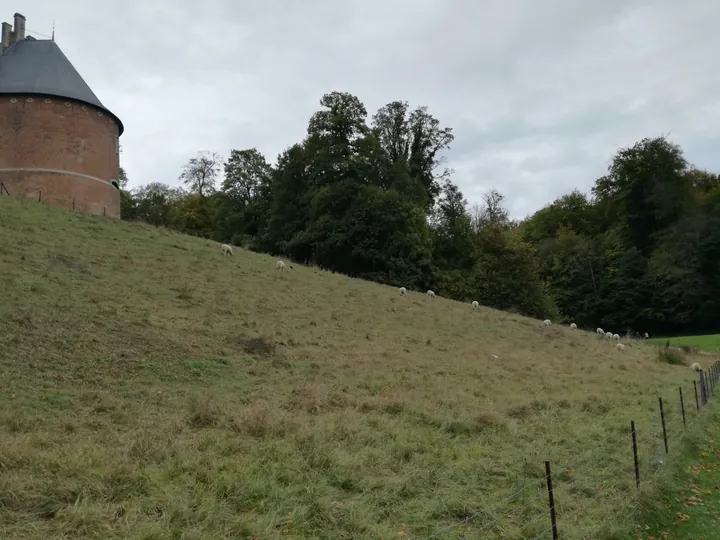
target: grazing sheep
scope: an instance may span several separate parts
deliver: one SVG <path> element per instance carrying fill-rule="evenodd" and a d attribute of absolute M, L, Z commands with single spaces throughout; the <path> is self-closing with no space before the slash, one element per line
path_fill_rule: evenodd
<path fill-rule="evenodd" d="M 549 319 L 545 319 L 547 320 L 544 320 L 542 324 L 543 324 L 544 327 L 550 327 L 552 323 L 551 322 Z"/>
<path fill-rule="evenodd" d="M 613 334 L 613 336 L 612 336 L 614 340 L 619 341 L 620 339 L 620 338 L 619 334 Z"/>
<path fill-rule="evenodd" d="M 613 338 L 613 334 L 610 332 L 606 332 L 605 337 L 607 339 L 611 339 Z"/>
<path fill-rule="evenodd" d="M 703 371 L 699 363 L 693 363 L 691 366 L 691 368 L 697 372 Z"/>
<path fill-rule="evenodd" d="M 624 345 L 621 343 L 617 343 L 616 348 L 620 353 L 625 352 L 625 345 Z"/>
<path fill-rule="evenodd" d="M 577 328 L 577 327 L 576 323 L 572 323 L 571 322 L 570 327 L 572 330 L 576 330 Z"/>
<path fill-rule="evenodd" d="M 276 269 L 279 270 L 284 270 L 285 266 L 285 264 L 283 261 L 279 260 L 278 260 L 276 264 Z"/>
<path fill-rule="evenodd" d="M 604 330 L 601 328 L 597 328 L 596 333 L 601 337 L 603 337 L 605 334 Z"/>
<path fill-rule="evenodd" d="M 479 309 L 479 303 L 476 301 L 472 301 L 471 305 L 473 310 L 475 310 Z"/>
<path fill-rule="evenodd" d="M 407 295 L 407 291 L 405 287 L 400 287 L 399 290 L 401 296 L 405 296 Z"/>
<path fill-rule="evenodd" d="M 232 255 L 232 246 L 231 246 L 227 244 L 222 244 L 221 247 L 221 252 L 223 255 L 230 256 Z"/>
<path fill-rule="evenodd" d="M 432 298 L 436 297 L 435 296 L 435 294 L 432 290 L 428 290 L 427 292 L 427 296 L 431 297 Z"/>

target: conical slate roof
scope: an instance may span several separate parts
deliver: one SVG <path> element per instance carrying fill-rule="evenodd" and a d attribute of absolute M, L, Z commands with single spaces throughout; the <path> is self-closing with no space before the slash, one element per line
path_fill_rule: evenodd
<path fill-rule="evenodd" d="M 0 55 L 0 94 L 27 94 L 44 95 L 67 98 L 91 105 L 105 112 L 117 122 L 120 135 L 124 130 L 122 123 L 117 117 L 103 105 L 54 41 L 48 40 L 26 40 L 17 42 Z"/>

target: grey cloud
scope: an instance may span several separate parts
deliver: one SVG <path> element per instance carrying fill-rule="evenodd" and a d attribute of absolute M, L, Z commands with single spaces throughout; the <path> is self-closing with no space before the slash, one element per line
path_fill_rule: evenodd
<path fill-rule="evenodd" d="M 601 3 L 572 0 L 393 0 L 272 0 L 253 2 L 165 0 L 153 1 L 69 0 L 61 6 L 49 0 L 27 0 L 17 8 L 27 16 L 29 29 L 49 34 L 55 18 L 58 43 L 102 101 L 125 122 L 122 159 L 133 187 L 153 180 L 175 183 L 182 164 L 199 150 L 215 150 L 226 156 L 231 148 L 259 147 L 272 161 L 280 151 L 303 137 L 307 122 L 325 91 L 344 90 L 360 96 L 370 113 L 395 98 L 426 106 L 445 124 L 455 128 L 456 138 L 447 161 L 456 171 L 456 180 L 471 203 L 479 201 L 483 192 L 493 186 L 503 191 L 513 216 L 523 216 L 576 187 L 587 191 L 606 169 L 614 151 L 643 137 L 669 133 L 695 165 L 720 171 L 715 128 L 720 120 L 720 37 L 715 30 L 720 8 L 716 0 L 609 0 Z"/>

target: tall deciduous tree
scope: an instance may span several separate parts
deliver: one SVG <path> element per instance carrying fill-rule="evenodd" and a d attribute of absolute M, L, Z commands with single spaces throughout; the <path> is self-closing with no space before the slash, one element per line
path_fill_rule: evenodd
<path fill-rule="evenodd" d="M 224 165 L 225 177 L 222 186 L 222 190 L 228 197 L 244 206 L 248 204 L 255 198 L 262 187 L 269 184 L 272 173 L 272 168 L 266 161 L 264 156 L 255 148 L 243 150 L 232 150 L 229 159 Z"/>
<path fill-rule="evenodd" d="M 669 142 L 663 136 L 652 139 L 644 139 L 630 148 L 621 149 L 616 155 L 609 169 L 609 174 L 597 181 L 593 191 L 600 201 L 606 203 L 608 217 L 624 225 L 630 241 L 644 256 L 649 255 L 655 245 L 655 234 L 673 223 L 687 209 L 687 205 L 691 203 L 691 184 L 687 178 L 688 165 L 679 146 Z"/>
<path fill-rule="evenodd" d="M 122 190 L 127 188 L 128 180 L 128 178 L 126 172 L 123 167 L 119 167 L 118 182 L 118 187 Z"/>
<path fill-rule="evenodd" d="M 179 178 L 181 182 L 189 188 L 191 192 L 196 194 L 202 197 L 211 194 L 215 187 L 215 183 L 217 179 L 220 162 L 220 158 L 218 154 L 214 152 L 200 152 L 195 158 L 191 158 L 183 168 L 182 172 Z"/>
<path fill-rule="evenodd" d="M 496 189 L 492 188 L 482 196 L 483 204 L 476 208 L 473 218 L 473 227 L 477 232 L 487 226 L 492 225 L 501 228 L 507 228 L 510 224 L 509 212 L 504 206 L 504 196 Z"/>
<path fill-rule="evenodd" d="M 407 102 L 394 101 L 379 109 L 372 119 L 372 128 L 386 157 L 387 178 L 394 188 L 407 194 L 414 202 L 423 206 L 426 211 L 430 212 L 441 189 L 442 181 L 449 179 L 450 171 L 446 169 L 436 172 L 443 162 L 443 152 L 448 149 L 454 138 L 451 128 L 441 126 L 440 122 L 429 113 L 426 107 L 419 107 L 410 112 Z"/>

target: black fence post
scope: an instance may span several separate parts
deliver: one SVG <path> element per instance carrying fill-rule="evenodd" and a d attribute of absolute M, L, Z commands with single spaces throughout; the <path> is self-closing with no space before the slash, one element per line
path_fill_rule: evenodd
<path fill-rule="evenodd" d="M 73 198 L 72 204 L 72 208 L 74 211 L 75 207 L 75 198 Z"/>
<path fill-rule="evenodd" d="M 550 462 L 545 460 L 546 480 L 549 498 L 550 515 L 551 519 L 552 532 L 552 536 L 553 540 L 558 540 L 559 536 L 558 535 L 555 508 L 554 497 L 552 485 Z"/>
<path fill-rule="evenodd" d="M 106 214 L 106 209 L 104 206 L 103 211 L 103 215 L 105 218 Z"/>
<path fill-rule="evenodd" d="M 688 427 L 686 425 L 686 416 L 685 412 L 683 395 L 682 391 L 682 387 L 679 387 L 680 403 L 681 404 L 682 418 L 684 427 Z"/>
<path fill-rule="evenodd" d="M 634 460 L 634 466 L 636 483 L 636 487 L 639 488 L 640 486 L 640 480 L 639 465 L 637 449 L 637 444 L 635 424 L 634 419 L 631 423 L 632 441 L 632 445 Z"/>
<path fill-rule="evenodd" d="M 704 407 L 705 406 L 707 402 L 707 393 L 705 381 L 704 373 L 702 370 L 698 372 L 700 379 L 700 383 L 701 403 Z"/>
<path fill-rule="evenodd" d="M 39 190 L 38 193 L 38 201 L 41 202 L 41 190 Z"/>
<path fill-rule="evenodd" d="M 662 399 L 663 398 L 659 397 L 659 403 L 662 426 L 664 442 L 665 452 L 667 455 L 669 452 L 667 434 L 666 427 L 665 418 Z"/>
<path fill-rule="evenodd" d="M 696 406 L 698 413 L 700 408 L 699 401 L 697 387 L 697 382 L 695 381 L 693 381 L 695 395 L 696 405 Z"/>

